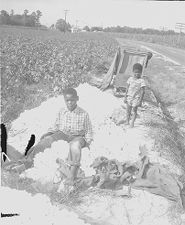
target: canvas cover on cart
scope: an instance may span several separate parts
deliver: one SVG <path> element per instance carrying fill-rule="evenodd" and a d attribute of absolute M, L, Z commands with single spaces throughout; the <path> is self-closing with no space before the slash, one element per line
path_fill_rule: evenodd
<path fill-rule="evenodd" d="M 143 73 L 145 68 L 147 67 L 148 61 L 152 56 L 152 53 L 150 52 L 138 51 L 140 50 L 126 49 L 122 50 L 119 48 L 115 55 L 112 63 L 108 71 L 105 75 L 101 85 L 101 90 L 106 90 L 104 89 L 108 88 L 112 83 L 115 88 L 126 87 L 126 82 L 128 78 L 132 75 L 132 70 L 133 66 L 135 63 L 139 63 L 143 65 Z"/>

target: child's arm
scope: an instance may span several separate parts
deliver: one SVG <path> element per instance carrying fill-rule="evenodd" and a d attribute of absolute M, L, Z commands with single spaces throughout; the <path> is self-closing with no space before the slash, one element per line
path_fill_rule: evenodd
<path fill-rule="evenodd" d="M 128 84 L 127 83 L 125 95 L 124 102 L 127 103 L 127 96 L 128 90 L 130 85 Z"/>
<path fill-rule="evenodd" d="M 143 105 L 142 104 L 143 99 L 145 91 L 145 87 L 141 87 L 141 94 L 140 99 L 138 105 L 139 106 Z"/>
<path fill-rule="evenodd" d="M 41 140 L 48 136 L 52 135 L 52 134 L 58 130 L 58 128 L 60 117 L 59 119 L 60 115 L 60 112 L 59 112 L 55 121 L 54 125 L 48 129 L 48 132 L 42 135 L 40 139 Z"/>

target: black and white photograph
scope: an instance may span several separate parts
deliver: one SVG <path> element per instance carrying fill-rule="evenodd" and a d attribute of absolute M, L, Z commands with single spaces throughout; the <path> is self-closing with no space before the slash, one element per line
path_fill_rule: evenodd
<path fill-rule="evenodd" d="M 0 225 L 35 225 L 39 224 L 50 225 L 185 225 L 185 1 L 98 0 L 0 0 L 0 49 L 1 103 L 1 213 Z"/>

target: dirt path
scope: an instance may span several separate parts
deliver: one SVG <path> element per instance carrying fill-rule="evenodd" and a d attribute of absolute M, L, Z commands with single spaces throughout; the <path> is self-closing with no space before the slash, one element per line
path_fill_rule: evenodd
<path fill-rule="evenodd" d="M 162 45 L 145 42 L 139 41 L 129 40 L 121 38 L 118 38 L 116 39 L 121 45 L 126 46 L 134 46 L 138 48 L 139 47 L 146 47 L 151 49 L 151 50 L 163 55 L 167 57 L 175 62 L 177 63 L 175 64 L 181 64 L 179 65 L 185 66 L 185 50 L 180 49 L 171 47 L 169 47 Z"/>

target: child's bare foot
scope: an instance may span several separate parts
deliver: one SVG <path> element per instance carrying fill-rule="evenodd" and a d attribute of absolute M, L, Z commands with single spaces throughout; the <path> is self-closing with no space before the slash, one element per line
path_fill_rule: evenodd
<path fill-rule="evenodd" d="M 131 123 L 130 128 L 133 128 L 134 126 L 134 124 L 132 124 Z"/>

